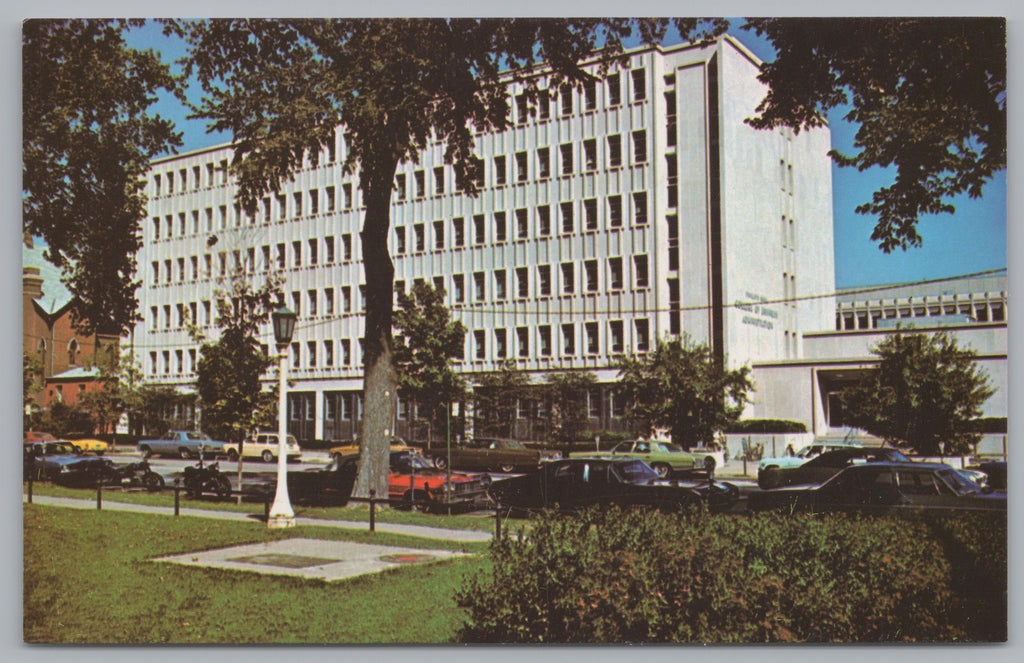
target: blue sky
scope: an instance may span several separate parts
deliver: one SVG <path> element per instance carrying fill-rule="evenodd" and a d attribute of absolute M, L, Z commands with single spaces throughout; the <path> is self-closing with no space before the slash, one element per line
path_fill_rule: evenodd
<path fill-rule="evenodd" d="M 859 286 L 933 279 L 1003 268 L 1007 266 L 1007 203 L 1006 172 L 1002 172 L 987 186 L 981 199 L 971 200 L 966 195 L 953 200 L 956 213 L 923 217 L 919 222 L 919 232 L 923 238 L 923 246 L 884 254 L 870 238 L 875 222 L 874 217 L 856 214 L 854 208 L 870 200 L 873 192 L 891 181 L 891 174 L 880 168 L 858 173 L 855 169 L 832 167 L 836 287 Z M 160 114 L 173 119 L 184 135 L 184 152 L 230 141 L 227 134 L 207 134 L 204 122 L 185 119 L 185 110 L 172 98 L 163 98 L 157 105 Z M 167 62 L 183 56 L 185 50 L 180 42 L 162 37 L 158 27 L 150 26 L 129 37 L 130 45 L 141 48 L 151 47 L 160 52 Z M 842 119 L 842 112 L 835 112 L 829 117 L 833 147 L 851 154 L 856 127 Z M 770 45 L 745 31 L 734 29 L 734 34 L 760 58 L 770 60 L 773 56 Z"/>

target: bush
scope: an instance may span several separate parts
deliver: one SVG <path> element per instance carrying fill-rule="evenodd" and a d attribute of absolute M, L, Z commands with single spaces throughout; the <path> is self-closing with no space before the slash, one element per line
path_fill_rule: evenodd
<path fill-rule="evenodd" d="M 1003 434 L 1007 433 L 1007 417 L 986 417 L 975 419 L 969 422 L 968 427 L 972 432 L 994 434 Z"/>
<path fill-rule="evenodd" d="M 803 422 L 789 420 L 777 419 L 747 419 L 735 422 L 729 425 L 723 432 L 728 433 L 767 434 L 800 433 L 807 432 L 806 426 Z"/>
<path fill-rule="evenodd" d="M 646 642 L 713 643 L 1006 640 L 1006 528 L 977 521 L 940 525 L 921 519 L 762 514 L 746 518 L 698 513 L 676 514 L 614 510 L 587 512 L 572 517 L 540 516 L 526 536 L 500 538 L 491 544 L 491 569 L 471 578 L 456 597 L 468 610 L 468 620 L 459 635 L 464 642 L 623 643 Z M 991 552 L 973 559 L 973 574 L 988 582 L 989 603 L 965 591 L 956 559 L 948 556 L 952 541 L 962 548 L 976 541 Z M 984 619 L 970 616 L 985 606 Z"/>

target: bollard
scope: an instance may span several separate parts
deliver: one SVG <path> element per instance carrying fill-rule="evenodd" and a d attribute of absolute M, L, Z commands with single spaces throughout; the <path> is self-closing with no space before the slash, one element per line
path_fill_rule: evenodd
<path fill-rule="evenodd" d="M 271 498 L 269 494 L 264 495 L 264 513 L 265 521 L 269 522 L 270 517 L 271 503 Z"/>
<path fill-rule="evenodd" d="M 369 492 L 370 496 L 370 518 L 369 516 L 370 530 L 371 532 L 375 532 L 375 490 L 371 489 Z"/>
<path fill-rule="evenodd" d="M 501 512 L 500 501 L 495 501 L 495 538 L 500 540 L 501 536 Z"/>
<path fill-rule="evenodd" d="M 98 482 L 96 487 L 97 493 L 96 502 L 97 500 L 97 510 L 102 510 L 102 483 Z"/>
<path fill-rule="evenodd" d="M 175 479 L 174 486 L 174 515 L 179 517 L 180 513 L 180 492 L 181 488 L 179 479 Z"/>
<path fill-rule="evenodd" d="M 28 503 L 31 504 L 33 500 L 33 481 L 30 473 L 28 481 Z"/>

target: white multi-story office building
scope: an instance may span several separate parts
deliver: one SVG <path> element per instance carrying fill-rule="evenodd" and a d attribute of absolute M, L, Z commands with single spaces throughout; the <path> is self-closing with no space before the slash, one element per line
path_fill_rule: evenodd
<path fill-rule="evenodd" d="M 535 374 L 585 368 L 607 383 L 616 378 L 615 355 L 649 350 L 658 338 L 684 334 L 715 349 L 731 366 L 800 357 L 802 333 L 834 326 L 834 298 L 800 298 L 834 291 L 829 131 L 758 131 L 744 123 L 764 96 L 755 57 L 736 40 L 727 37 L 708 47 L 642 48 L 629 52 L 628 64 L 575 90 L 559 90 L 532 115 L 526 112 L 516 83 L 509 83 L 512 115 L 509 129 L 477 135 L 476 150 L 484 165 L 483 187 L 477 198 L 461 194 L 441 144 L 430 144 L 414 162 L 399 164 L 392 201 L 391 251 L 395 264 L 396 291 L 422 279 L 445 288 L 451 313 L 468 328 L 460 369 L 469 374 L 496 370 L 506 359 Z M 227 174 L 230 145 L 154 161 L 148 183 L 149 208 L 139 255 L 141 321 L 130 340 L 149 380 L 190 389 L 199 351 L 185 329 L 188 319 L 214 333 L 217 283 L 240 265 L 258 277 L 278 269 L 284 276 L 285 303 L 299 313 L 291 359 L 290 427 L 302 439 L 341 439 L 353 435 L 361 404 L 364 276 L 359 235 L 363 213 L 357 177 L 341 170 L 347 148 L 341 127 L 331 148 L 309 157 L 292 182 L 262 200 L 257 214 L 247 215 L 234 204 L 235 188 Z M 621 410 L 610 389 L 595 394 L 589 410 L 596 427 L 610 427 Z M 273 346 L 269 325 L 262 337 Z"/>

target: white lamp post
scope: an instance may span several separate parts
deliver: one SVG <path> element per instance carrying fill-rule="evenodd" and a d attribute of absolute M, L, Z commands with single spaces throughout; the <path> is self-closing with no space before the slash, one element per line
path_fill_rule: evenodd
<path fill-rule="evenodd" d="M 296 318 L 296 313 L 283 306 L 272 313 L 273 328 L 278 351 L 279 369 L 279 415 L 278 438 L 278 466 L 275 498 L 268 517 L 268 527 L 273 528 L 291 527 L 295 525 L 294 512 L 290 503 L 287 485 L 287 456 L 286 452 L 287 426 L 287 401 L 286 397 L 287 379 L 287 351 L 292 339 Z"/>

